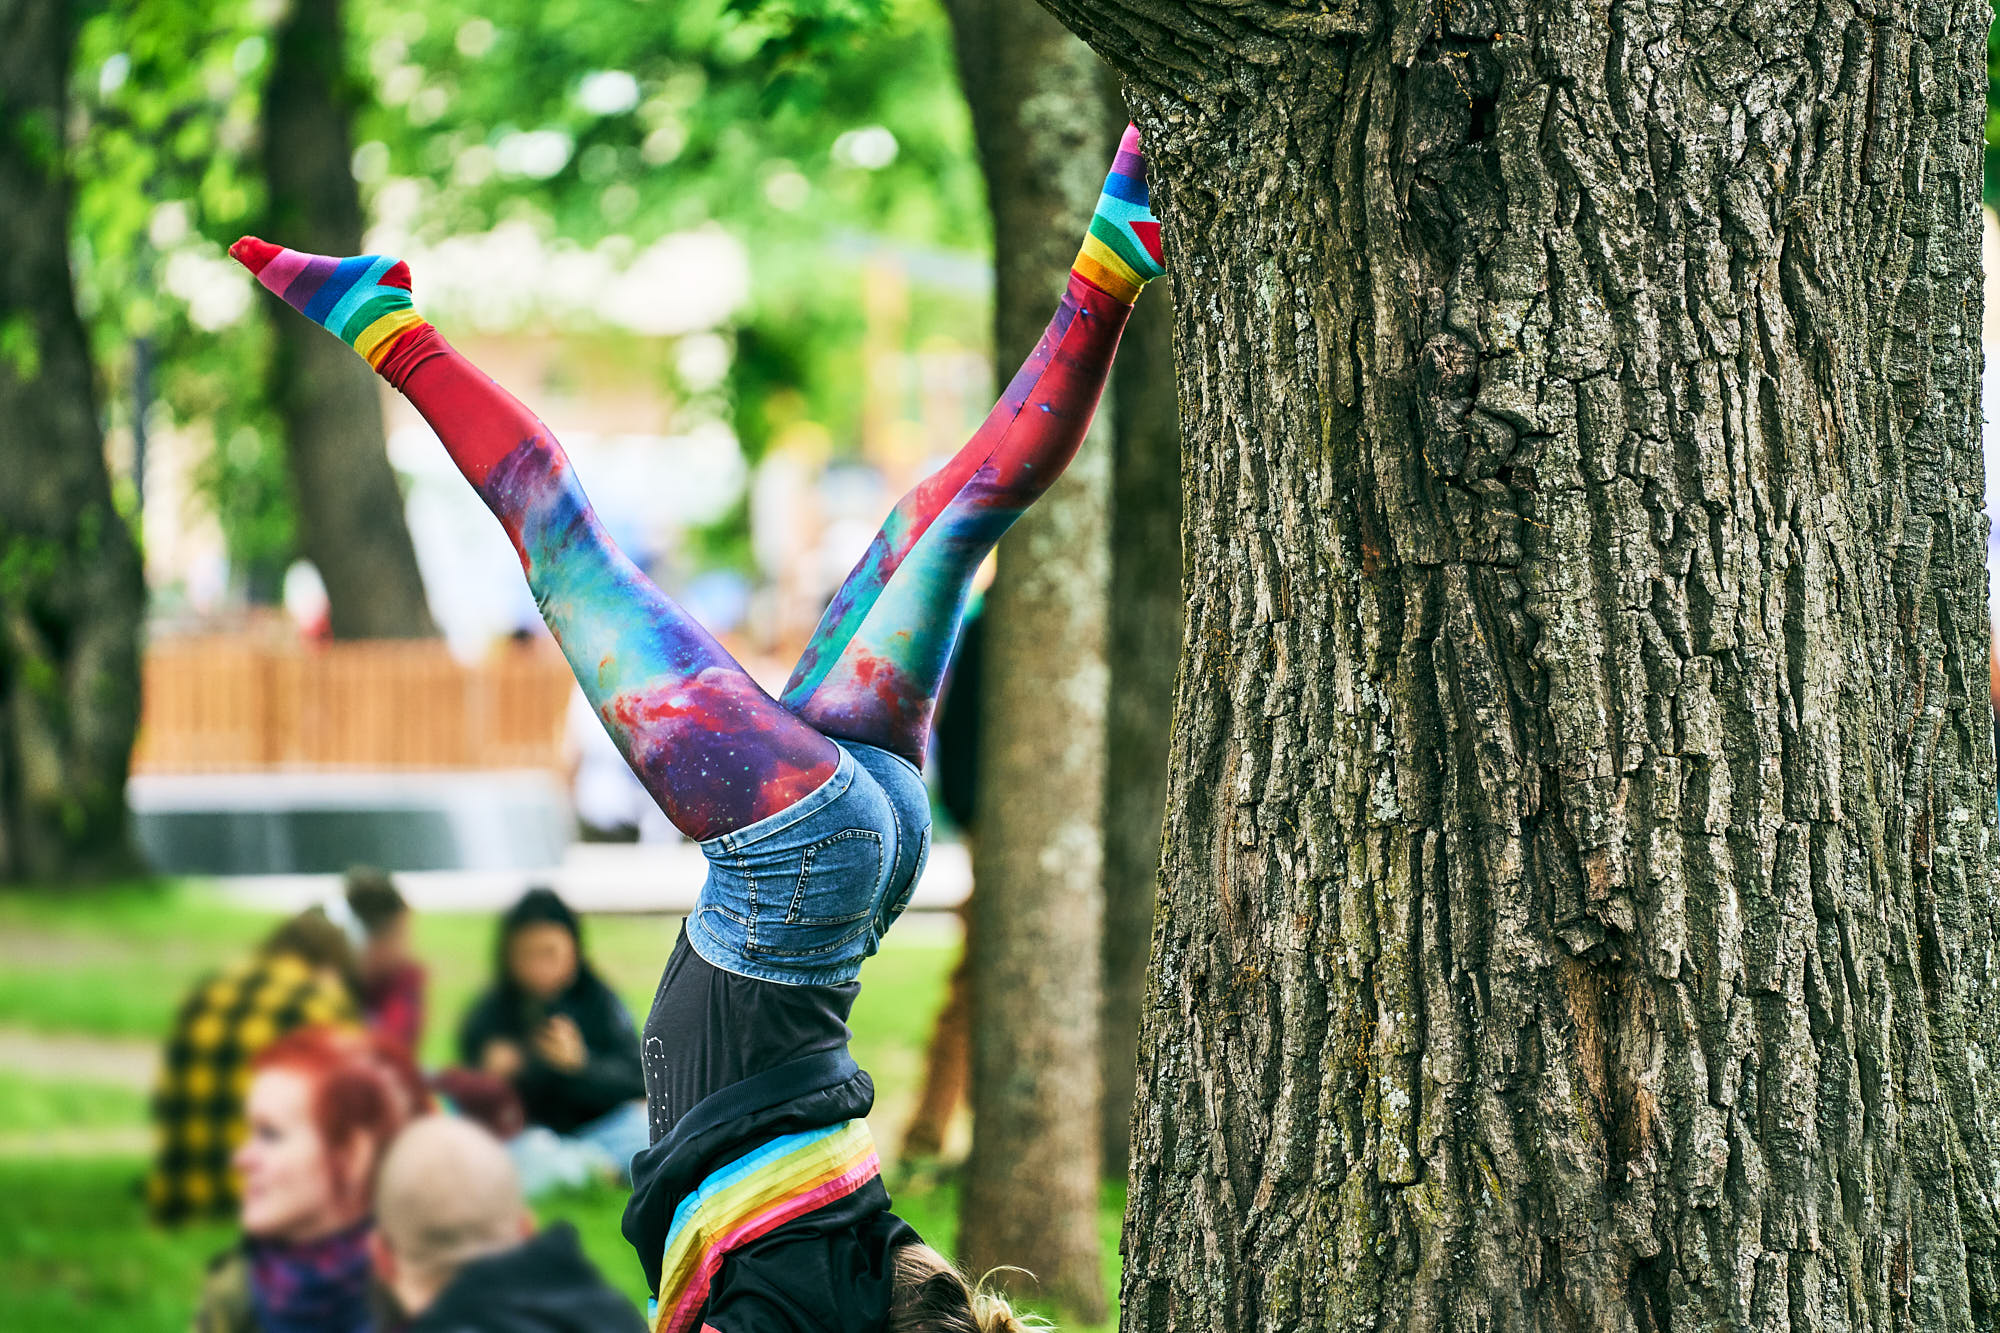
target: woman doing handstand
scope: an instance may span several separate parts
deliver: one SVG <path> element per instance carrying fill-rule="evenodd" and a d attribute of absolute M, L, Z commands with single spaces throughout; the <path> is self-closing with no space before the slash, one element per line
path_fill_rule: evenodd
<path fill-rule="evenodd" d="M 976 568 L 1001 535 L 1059 476 L 1082 442 L 1134 299 L 1163 268 L 1136 130 L 1128 128 L 1056 315 L 982 427 L 955 457 L 901 500 L 836 595 L 778 700 L 768 696 L 697 622 L 651 583 L 608 539 L 548 427 L 451 348 L 413 309 L 408 267 L 391 257 L 325 258 L 243 238 L 231 251 L 269 289 L 350 344 L 415 404 L 512 539 L 539 607 L 601 720 L 660 807 L 706 854 L 709 874 L 667 964 L 642 1038 L 652 1146 L 637 1157 L 625 1228 L 647 1270 L 660 1333 L 799 1331 L 969 1333 L 1012 1326 L 1005 1305 L 977 1292 L 893 1213 L 865 1122 L 874 1087 L 846 1050 L 859 969 L 908 902 L 929 850 L 929 807 L 920 773 L 934 704 Z"/>

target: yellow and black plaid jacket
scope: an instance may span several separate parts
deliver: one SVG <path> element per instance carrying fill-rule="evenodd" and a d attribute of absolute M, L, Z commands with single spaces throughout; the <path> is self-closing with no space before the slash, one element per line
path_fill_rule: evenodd
<path fill-rule="evenodd" d="M 278 1037 L 310 1023 L 354 1023 L 357 1014 L 343 987 L 326 981 L 295 956 L 257 956 L 200 982 L 182 1005 L 168 1039 L 152 1107 L 155 1135 L 154 1163 L 147 1182 L 148 1205 L 156 1219 L 167 1222 L 230 1215 L 237 1204 L 237 1185 L 231 1170 L 231 1157 L 244 1138 L 244 1101 L 251 1059 Z"/>

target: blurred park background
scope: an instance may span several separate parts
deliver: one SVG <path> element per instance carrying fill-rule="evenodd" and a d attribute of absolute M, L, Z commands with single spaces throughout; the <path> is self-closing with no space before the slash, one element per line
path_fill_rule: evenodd
<path fill-rule="evenodd" d="M 411 408 L 316 330 L 277 308 L 224 253 L 246 231 L 317 251 L 396 253 L 411 262 L 420 310 L 551 424 L 624 548 L 773 688 L 892 501 L 970 434 L 1053 303 L 1124 114 L 1093 57 L 1025 0 L 431 0 L 170 0 L 73 6 L 0 0 L 12 156 L 0 181 L 0 231 L 17 265 L 73 280 L 7 288 L 0 347 L 23 391 L 0 430 L 0 601 L 14 608 L 0 665 L 7 724 L 0 737 L 0 995 L 0 1329 L 185 1328 L 204 1262 L 231 1242 L 231 1227 L 150 1228 L 138 1193 L 157 1045 L 180 995 L 363 861 L 397 870 L 433 981 L 426 1059 L 445 1063 L 455 1021 L 491 965 L 493 914 L 530 883 L 554 883 L 585 912 L 597 965 L 642 1015 L 702 864 L 618 775 L 528 597 L 510 546 Z M 1085 786 L 1098 857 L 1072 869 L 1104 893 L 1103 963 L 1049 1030 L 1103 1003 L 1105 1126 L 1082 1130 L 1104 1184 L 1094 1252 L 1105 1283 L 1067 1327 L 1099 1327 L 1115 1288 L 1131 1040 L 1151 899 L 1178 613 L 1172 355 L 1161 323 L 1134 325 L 1096 449 L 1056 520 L 1098 577 L 1096 600 L 1000 635 L 1015 662 L 1073 652 L 1097 682 Z M 900 1212 L 950 1250 L 969 1130 L 961 1110 L 934 1157 L 899 1153 L 961 944 L 960 908 L 980 867 L 948 818 L 915 911 L 872 964 L 853 1023 Z M 597 1186 L 553 1200 L 615 1282 L 644 1298 L 617 1224 L 622 1194 Z M 1066 93 L 1034 92 L 1022 69 L 1081 71 Z M 981 803 L 982 844 L 1001 844 L 1009 811 Z M 6 183 L 66 181 L 42 206 Z M 1009 899 L 1070 892 L 1054 871 Z M 1062 743 L 1071 727 L 1055 719 L 1027 739 Z M 75 325 L 75 358 L 48 334 Z"/>
<path fill-rule="evenodd" d="M 385 866 L 414 908 L 414 952 L 430 973 L 424 1064 L 451 1064 L 458 1021 L 492 972 L 495 915 L 531 884 L 551 884 L 583 913 L 593 962 L 641 1017 L 704 866 L 624 771 L 547 635 L 508 542 L 414 410 L 330 339 L 306 337 L 225 253 L 246 232 L 322 253 L 395 253 L 411 263 L 419 310 L 554 428 L 616 540 L 773 690 L 894 500 L 968 438 L 1053 308 L 1125 117 L 1111 79 L 1081 45 L 1025 0 L 749 0 L 382 3 L 378 0 L 164 0 L 71 6 L 0 0 L 0 91 L 11 136 L 0 156 L 0 223 L 14 263 L 0 298 L 0 477 L 0 696 L 0 1281 L 0 1329 L 184 1329 L 209 1261 L 236 1241 L 231 1224 L 151 1225 L 141 1191 L 163 1035 L 190 986 L 248 954 L 286 914 L 332 900 L 349 865 Z M 1038 662 L 1037 691 L 1082 699 L 1078 715 L 1046 710 L 1016 762 L 1043 776 L 1034 797 L 1077 810 L 1095 850 L 1024 887 L 1019 908 L 1127 885 L 1100 976 L 1094 932 L 1067 999 L 1019 1022 L 1069 1050 L 972 1040 L 962 956 L 978 731 L 960 742 L 930 869 L 910 913 L 872 965 L 854 1022 L 856 1055 L 878 1082 L 874 1123 L 899 1209 L 947 1252 L 957 1247 L 964 1184 L 970 1044 L 1053 1077 L 1127 1089 L 1102 1115 L 987 1168 L 992 1193 L 1025 1200 L 1008 1225 L 1048 1230 L 1036 1180 L 1083 1173 L 1078 1265 L 1041 1307 L 1101 1327 L 1115 1286 L 1131 1052 L 1155 869 L 1168 704 L 1178 640 L 1177 443 L 1165 308 L 1128 333 L 1124 414 L 1107 407 L 1044 532 L 1085 574 L 1086 598 L 1018 599 L 995 631 L 999 661 Z M 618 1225 L 624 1192 L 597 1184 L 543 1201 L 636 1303 L 646 1295 Z M 1046 827 L 999 845 L 998 880 L 1071 834 Z M 1083 733 L 1082 764 L 1035 754 Z M 1036 821 L 999 803 L 992 828 Z M 961 722 L 985 707 L 967 684 Z"/>
<path fill-rule="evenodd" d="M 0 1211 L 0 1326 L 25 1333 L 90 1326 L 124 1331 L 186 1329 L 203 1270 L 235 1237 L 232 1223 L 207 1223 L 162 1230 L 148 1222 L 139 1186 L 149 1147 L 145 1105 L 165 1020 L 193 980 L 247 951 L 275 923 L 274 915 L 231 905 L 200 884 L 108 886 L 85 898 L 0 900 Z M 912 1113 L 928 1035 L 957 949 L 949 918 L 919 918 L 902 925 L 871 965 L 854 1020 L 856 1058 L 876 1076 L 880 1096 L 871 1122 L 886 1131 L 900 1128 Z M 454 912 L 417 916 L 414 943 L 431 970 L 432 1019 L 422 1054 L 431 1066 L 452 1061 L 455 1020 L 489 976 L 493 944 L 490 918 Z M 679 922 L 674 917 L 628 915 L 590 917 L 585 926 L 594 963 L 635 1013 L 644 1014 Z M 624 1189 L 597 1184 L 543 1200 L 540 1217 L 573 1221 L 602 1271 L 643 1306 L 643 1278 L 618 1226 Z M 888 1174 L 900 1210 L 926 1235 L 948 1243 L 955 1228 L 955 1188 L 947 1171 L 891 1160 Z M 1106 1249 L 1114 1256 L 1122 1190 L 1107 1188 L 1102 1214 Z M 897 1135 L 883 1132 L 885 1156 L 898 1148 Z"/>

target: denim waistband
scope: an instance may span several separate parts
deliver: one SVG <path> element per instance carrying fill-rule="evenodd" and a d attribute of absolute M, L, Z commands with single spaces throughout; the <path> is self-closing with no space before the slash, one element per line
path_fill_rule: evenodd
<path fill-rule="evenodd" d="M 799 800 L 775 813 L 736 830 L 699 842 L 698 847 L 706 854 L 739 850 L 788 827 L 824 808 L 845 793 L 854 780 L 857 762 L 846 749 L 835 745 L 840 755 L 835 771 L 820 785 Z"/>

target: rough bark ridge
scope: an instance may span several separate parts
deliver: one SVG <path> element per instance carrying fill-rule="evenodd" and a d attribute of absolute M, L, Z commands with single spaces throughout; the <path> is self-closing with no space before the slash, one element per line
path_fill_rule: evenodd
<path fill-rule="evenodd" d="M 1174 374 L 1170 283 L 1163 280 L 1150 284 L 1126 328 L 1112 378 L 1111 572 L 1108 634 L 1109 704 L 1106 745 L 1103 991 L 1101 1026 L 1103 1095 L 1101 1169 L 1106 1179 L 1124 1179 L 1128 1173 L 1140 1014 L 1158 883 L 1174 683 L 1181 637 L 1180 444 Z M 1117 103 L 1119 132 L 1124 124 L 1123 103 Z"/>
<path fill-rule="evenodd" d="M 1101 415 L 1069 470 L 1004 539 L 987 605 L 974 893 L 971 903 L 973 1137 L 961 1203 L 960 1260 L 976 1274 L 1006 1263 L 1034 1273 L 1040 1293 L 1071 1315 L 1094 1323 L 1105 1311 L 1097 1216 L 1100 1109 L 1098 1022 L 1101 964 L 1109 436 Z M 1104 70 L 1089 50 L 1026 0 L 951 0 L 947 3 L 994 219 L 996 267 L 996 355 L 1002 384 L 1029 353 L 1054 310 L 1100 189 L 1114 142 L 1103 133 Z"/>
<path fill-rule="evenodd" d="M 2000 962 L 1990 875 L 1996 791 L 1987 710 L 1976 387 L 1983 1 L 1868 6 L 1837 0 L 1659 6 L 1633 0 L 1343 6 L 1047 0 L 1130 76 L 1177 288 L 1190 586 L 1126 1241 L 1127 1330 L 1992 1330 L 1998 1322 L 1994 1052 L 2000 1048 Z"/>
<path fill-rule="evenodd" d="M 404 516 L 401 494 L 386 455 L 379 381 L 366 364 L 337 339 L 274 300 L 266 303 L 277 339 L 269 385 L 284 427 L 304 553 L 317 568 L 327 589 L 331 632 L 341 639 L 425 637 L 435 633 Z M 344 256 L 362 251 L 363 221 L 358 190 L 351 171 L 350 121 L 356 95 L 346 74 L 341 0 L 291 0 L 290 11 L 274 32 L 274 57 L 263 110 L 263 159 L 270 194 L 265 238 L 300 250 Z"/>
<path fill-rule="evenodd" d="M 33 0 L 0 0 L 0 881 L 102 876 L 131 869 L 124 792 L 138 712 L 138 662 L 144 591 L 135 543 L 112 503 L 86 334 L 76 310 L 69 266 L 70 204 L 63 139 L 67 75 L 75 39 L 73 6 Z"/>

